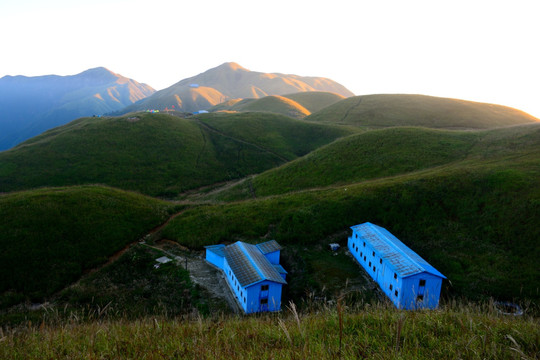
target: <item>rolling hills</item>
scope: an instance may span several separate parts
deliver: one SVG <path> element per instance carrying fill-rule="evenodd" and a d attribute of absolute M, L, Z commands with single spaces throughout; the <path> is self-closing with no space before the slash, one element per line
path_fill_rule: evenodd
<path fill-rule="evenodd" d="M 150 97 L 125 108 L 121 113 L 151 109 L 157 109 L 174 108 L 181 111 L 190 112 L 209 109 L 213 106 L 231 99 L 244 98 L 259 98 L 271 95 L 281 95 L 302 92 L 322 91 L 335 93 L 347 97 L 355 95 L 341 85 L 327 78 L 315 77 L 306 77 L 273 73 L 263 73 L 248 70 L 233 62 L 229 62 L 208 70 L 198 75 L 183 80 L 165 89 L 158 91 Z"/>
<path fill-rule="evenodd" d="M 341 95 L 320 91 L 322 92 L 304 92 L 280 96 L 274 95 L 264 97 L 257 99 L 252 98 L 248 99 L 237 99 L 226 101 L 211 108 L 210 112 L 219 111 L 233 111 L 237 112 L 250 111 L 259 111 L 277 113 L 289 116 L 295 118 L 302 118 L 337 102 L 345 98 Z"/>
<path fill-rule="evenodd" d="M 388 162 L 389 170 L 378 164 L 380 174 L 367 174 L 368 182 L 362 173 L 351 176 L 345 186 L 334 173 L 344 173 L 347 177 L 346 166 L 332 168 L 329 173 L 320 175 L 326 188 L 320 189 L 302 185 L 303 190 L 252 200 L 190 209 L 164 228 L 164 236 L 192 248 L 237 239 L 249 240 L 270 237 L 290 248 L 312 247 L 337 240 L 329 237 L 339 235 L 350 226 L 368 221 L 384 226 L 431 263 L 451 280 L 445 295 L 459 295 L 474 299 L 493 296 L 497 299 L 538 299 L 535 279 L 540 275 L 536 263 L 538 252 L 537 240 L 540 235 L 537 225 L 540 221 L 540 164 L 540 126 L 535 124 L 471 134 L 467 132 L 453 134 L 414 129 L 393 130 L 381 135 L 402 139 L 404 134 L 443 143 L 436 154 L 422 155 L 419 159 L 403 157 L 401 161 Z M 344 158 L 351 153 L 347 142 L 363 138 L 367 133 L 342 139 L 296 162 L 299 169 L 303 165 L 324 168 L 325 163 L 316 164 L 308 159 L 312 156 L 322 158 L 325 153 L 336 158 Z M 375 152 L 355 161 L 361 169 L 362 161 L 370 168 L 382 154 Z M 419 145 L 405 140 L 401 149 L 398 142 L 394 140 L 395 153 Z M 271 173 L 287 171 L 285 166 L 260 176 L 272 180 Z M 293 175 L 289 180 L 292 184 L 302 180 L 305 172 L 301 172 L 296 180 Z M 287 181 L 281 181 L 274 187 L 288 186 Z M 345 153 L 337 154 L 333 149 L 345 149 Z M 346 240 L 341 234 L 340 241 L 343 246 Z M 263 186 L 254 191 L 262 193 Z M 426 167 L 430 169 L 408 172 Z M 390 173 L 392 177 L 380 177 Z M 302 250 L 297 254 L 302 259 Z"/>
<path fill-rule="evenodd" d="M 396 126 L 418 126 L 434 128 L 457 129 L 482 129 L 536 122 L 540 120 L 528 114 L 518 110 L 500 105 L 481 103 L 463 100 L 419 95 L 394 94 L 390 95 L 380 94 L 351 97 L 327 107 L 309 116 L 305 120 L 320 122 L 325 122 L 352 125 L 368 128 L 374 128 Z"/>
<path fill-rule="evenodd" d="M 111 255 L 130 243 L 136 241 L 149 230 L 165 221 L 173 208 L 171 204 L 152 198 L 111 188 L 95 186 L 61 188 L 46 188 L 0 195 L 0 230 L 2 234 L 0 241 L 0 270 L 3 275 L 0 281 L 0 308 L 29 299 L 39 301 L 66 286 L 80 277 L 85 270 L 91 269 L 105 262 Z"/>
<path fill-rule="evenodd" d="M 114 73 L 107 69 L 101 67 L 88 70 L 76 75 L 66 76 L 51 75 L 34 77 L 16 76 L 6 76 L 0 79 L 0 151 L 11 147 L 48 129 L 62 125 L 77 118 L 85 116 L 99 115 L 121 109 L 152 94 L 156 91 L 147 85 Z"/>
<path fill-rule="evenodd" d="M 44 133 L 8 151 L 0 153 L 0 192 L 28 189 L 44 186 L 62 186 L 98 183 L 155 196 L 172 196 L 190 189 L 238 178 L 263 171 L 289 161 L 339 137 L 350 134 L 350 130 L 331 125 L 309 123 L 273 114 L 252 113 L 215 115 L 209 114 L 189 119 L 163 114 L 138 113 L 116 118 L 83 118 Z"/>

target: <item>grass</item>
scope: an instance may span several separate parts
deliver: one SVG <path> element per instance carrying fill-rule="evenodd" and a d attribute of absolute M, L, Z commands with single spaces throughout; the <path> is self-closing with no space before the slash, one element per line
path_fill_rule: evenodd
<path fill-rule="evenodd" d="M 462 129 L 482 129 L 536 122 L 540 120 L 516 109 L 498 105 L 473 102 L 463 100 L 417 95 L 394 94 L 392 95 L 367 95 L 348 98 L 325 108 L 307 117 L 306 120 L 320 122 L 346 124 L 370 128 L 401 126 L 419 126 L 433 128 Z"/>
<path fill-rule="evenodd" d="M 306 189 L 346 184 L 407 173 L 443 165 L 462 160 L 466 157 L 471 149 L 485 134 L 478 132 L 462 132 L 416 128 L 389 128 L 389 129 L 370 131 L 340 139 L 316 150 L 308 155 L 258 175 L 228 191 L 220 194 L 219 199 L 228 200 L 249 197 L 248 186 L 252 188 L 258 196 L 265 196 L 279 194 Z"/>
<path fill-rule="evenodd" d="M 214 111 L 219 110 L 225 111 L 246 112 L 269 112 L 284 115 L 295 118 L 303 118 L 311 113 L 310 111 L 298 103 L 284 96 L 272 95 L 273 96 L 268 96 L 258 99 L 245 99 L 233 104 L 230 103 L 226 104 L 218 104 L 210 110 Z"/>
<path fill-rule="evenodd" d="M 13 360 L 55 358 L 89 359 L 102 358 L 129 359 L 139 358 L 150 359 L 175 358 L 219 359 L 391 359 L 536 359 L 540 351 L 540 328 L 536 319 L 531 317 L 517 318 L 498 315 L 489 304 L 484 306 L 450 304 L 437 311 L 403 312 L 381 305 L 354 304 L 343 300 L 336 306 L 324 306 L 318 310 L 300 311 L 291 303 L 283 313 L 240 317 L 217 315 L 206 318 L 197 316 L 166 319 L 158 317 L 135 320 L 106 320 L 87 322 L 73 320 L 51 326 L 47 321 L 22 328 L 1 331 L 0 357 Z"/>
<path fill-rule="evenodd" d="M 319 190 L 304 191 L 242 202 L 201 206 L 187 211 L 170 223 L 163 231 L 164 236 L 192 248 L 199 248 L 205 245 L 239 240 L 256 241 L 262 238 L 274 238 L 285 246 L 298 245 L 309 247 L 334 234 L 346 231 L 350 226 L 368 221 L 385 227 L 438 269 L 450 279 L 443 290 L 447 294 L 465 296 L 472 299 L 491 297 L 502 299 L 539 299 L 539 294 L 536 280 L 540 275 L 537 265 L 539 229 L 536 224 L 540 223 L 540 171 L 537 152 L 517 145 L 527 141 L 538 147 L 539 142 L 527 130 L 521 130 L 530 135 L 505 140 L 501 135 L 493 134 L 494 139 L 501 139 L 501 153 L 494 158 L 476 148 L 471 149 L 472 159 L 455 166 Z M 487 142 L 496 147 L 497 141 Z M 511 142 L 518 148 L 511 149 Z"/>
<path fill-rule="evenodd" d="M 210 111 L 223 111 L 246 112 L 258 111 L 259 112 L 268 112 L 280 114 L 296 118 L 302 118 L 346 98 L 335 93 L 312 91 L 309 92 L 301 92 L 282 96 L 276 95 L 266 96 L 258 99 L 254 98 L 240 99 L 230 100 L 212 107 Z"/>
<path fill-rule="evenodd" d="M 231 115 L 207 121 L 220 130 L 216 131 L 196 120 L 165 115 L 140 113 L 118 118 L 81 119 L 38 136 L 11 150 L 0 153 L 0 192 L 12 191 L 47 186 L 64 186 L 99 183 L 127 190 L 133 190 L 152 196 L 171 197 L 186 190 L 242 177 L 269 169 L 304 154 L 349 132 L 333 126 L 297 122 L 292 119 L 271 114 Z M 290 135 L 302 132 L 301 145 Z M 236 126 L 245 127 L 242 131 L 234 130 Z M 261 125 L 255 128 L 251 123 Z"/>
<path fill-rule="evenodd" d="M 137 240 L 148 231 L 166 220 L 173 207 L 165 202 L 136 194 L 105 187 L 93 186 L 83 186 L 64 188 L 48 188 L 0 195 L 0 271 L 3 275 L 0 281 L 0 309 L 25 300 L 38 301 L 58 291 L 79 278 L 85 270 L 91 269 L 103 263 L 112 255 L 127 245 Z"/>

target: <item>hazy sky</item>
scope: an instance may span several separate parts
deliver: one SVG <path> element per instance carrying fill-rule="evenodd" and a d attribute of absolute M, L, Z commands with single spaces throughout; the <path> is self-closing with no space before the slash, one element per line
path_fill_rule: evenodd
<path fill-rule="evenodd" d="M 160 89 L 228 61 L 233 61 L 253 71 L 290 73 L 299 75 L 328 77 L 342 84 L 358 95 L 382 93 L 415 93 L 495 103 L 515 107 L 540 118 L 540 4 L 538 0 L 487 1 L 479 0 L 453 1 L 315 0 L 230 1 L 198 0 L 0 0 L 0 75 L 22 75 L 33 76 L 50 74 L 69 75 L 100 66 Z"/>

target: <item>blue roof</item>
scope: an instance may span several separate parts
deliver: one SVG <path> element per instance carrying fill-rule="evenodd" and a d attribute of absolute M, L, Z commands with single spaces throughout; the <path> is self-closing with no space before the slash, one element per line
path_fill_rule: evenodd
<path fill-rule="evenodd" d="M 260 250 L 262 254 L 266 254 L 277 251 L 282 249 L 281 245 L 274 240 L 271 240 L 266 242 L 262 243 L 256 245 L 259 250 Z"/>
<path fill-rule="evenodd" d="M 425 272 L 447 279 L 447 278 L 411 249 L 404 244 L 387 230 L 368 222 L 363 224 L 352 226 L 351 229 L 356 232 L 371 245 L 377 254 L 382 258 L 386 260 L 387 264 L 402 278 Z"/>
<path fill-rule="evenodd" d="M 216 254 L 221 257 L 224 257 L 225 255 L 223 251 L 223 250 L 225 247 L 226 246 L 222 244 L 219 244 L 215 245 L 205 246 L 205 249 L 207 249 L 207 251 L 210 251 Z"/>
<path fill-rule="evenodd" d="M 267 280 L 283 284 L 287 282 L 282 278 L 280 274 L 262 253 L 257 246 L 239 241 L 231 245 L 227 246 L 223 249 L 227 262 L 234 273 L 239 283 L 244 287 L 254 284 L 261 281 Z"/>
<path fill-rule="evenodd" d="M 288 272 L 279 264 L 273 264 L 273 267 L 279 272 L 277 273 L 283 274 L 287 274 Z"/>

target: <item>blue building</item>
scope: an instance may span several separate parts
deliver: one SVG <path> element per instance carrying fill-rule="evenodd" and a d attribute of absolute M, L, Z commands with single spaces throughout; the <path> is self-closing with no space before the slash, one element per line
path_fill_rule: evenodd
<path fill-rule="evenodd" d="M 363 224 L 352 226 L 352 235 L 348 239 L 348 246 L 349 250 L 364 269 L 379 285 L 382 290 L 397 308 L 410 310 L 426 308 L 433 309 L 438 306 L 442 282 L 446 277 L 404 244 L 387 230 L 368 222 Z"/>
<path fill-rule="evenodd" d="M 255 245 L 250 244 L 239 241 L 233 244 L 226 246 L 222 244 L 206 246 L 206 260 L 223 271 L 229 286 L 245 313 L 268 311 L 278 311 L 281 307 L 282 286 L 286 284 L 286 270 L 279 264 L 281 247 L 274 239 L 267 242 Z"/>

